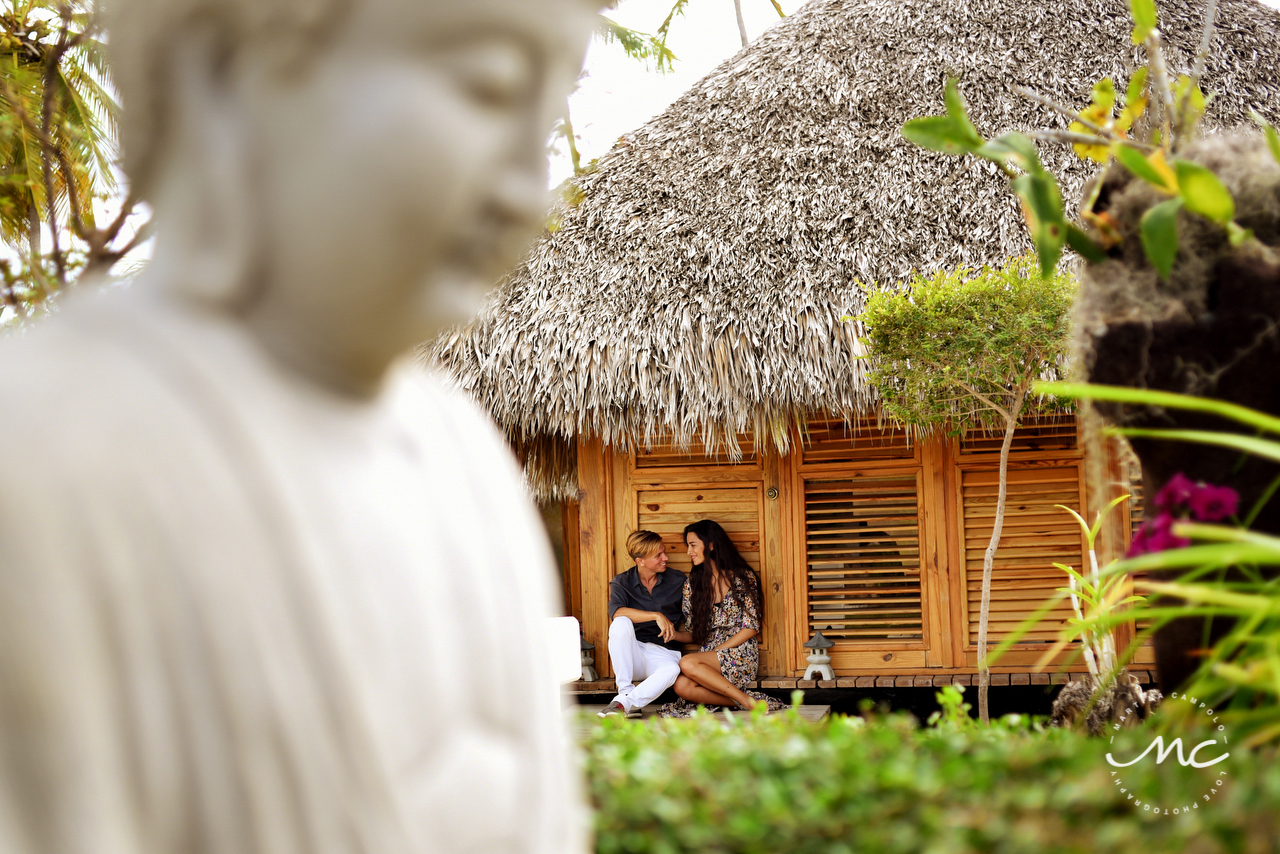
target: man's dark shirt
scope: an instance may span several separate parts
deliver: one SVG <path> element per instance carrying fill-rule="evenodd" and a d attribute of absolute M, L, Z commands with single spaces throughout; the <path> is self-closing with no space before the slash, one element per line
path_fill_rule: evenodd
<path fill-rule="evenodd" d="M 611 623 L 617 610 L 624 607 L 649 612 L 662 612 L 677 628 L 683 620 L 682 601 L 686 575 L 682 572 L 669 568 L 657 575 L 652 592 L 646 589 L 640 579 L 638 567 L 634 567 L 614 577 L 610 584 L 609 616 Z M 679 650 L 683 645 L 678 641 L 663 642 L 657 620 L 634 623 L 636 639 L 641 642 L 651 643 Z"/>

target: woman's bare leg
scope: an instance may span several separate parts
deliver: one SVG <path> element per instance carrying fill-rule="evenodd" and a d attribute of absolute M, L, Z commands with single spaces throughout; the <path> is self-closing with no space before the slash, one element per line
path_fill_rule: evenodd
<path fill-rule="evenodd" d="M 684 675 L 702 687 L 732 700 L 733 704 L 749 709 L 755 702 L 724 677 L 720 669 L 719 660 L 715 650 L 685 655 L 681 660 L 681 670 Z"/>
<path fill-rule="evenodd" d="M 674 688 L 677 695 L 693 703 L 703 705 L 732 706 L 736 704 L 733 699 L 703 687 L 683 674 L 677 678 Z"/>

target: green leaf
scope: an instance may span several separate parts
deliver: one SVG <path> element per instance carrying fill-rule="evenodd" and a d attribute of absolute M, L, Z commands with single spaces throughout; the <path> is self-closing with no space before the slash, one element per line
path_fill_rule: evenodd
<path fill-rule="evenodd" d="M 1145 65 L 1136 70 L 1130 79 L 1126 88 L 1125 105 L 1129 106 L 1142 99 L 1146 86 L 1149 70 Z"/>
<path fill-rule="evenodd" d="M 1198 85 L 1194 85 L 1188 75 L 1180 75 L 1174 84 L 1175 104 L 1175 114 L 1188 125 L 1192 127 L 1196 126 L 1204 115 L 1206 104 L 1206 98 Z"/>
<path fill-rule="evenodd" d="M 1135 45 L 1143 43 L 1156 29 L 1158 21 L 1156 8 L 1154 0 L 1129 0 L 1130 11 L 1134 22 L 1134 27 L 1132 35 L 1132 41 Z"/>
<path fill-rule="evenodd" d="M 1140 237 L 1147 258 L 1162 279 L 1168 279 L 1177 254 L 1178 240 L 1176 225 L 1177 214 L 1183 206 L 1183 199 L 1175 198 L 1152 207 L 1142 217 L 1140 226 L 1141 230 Z"/>
<path fill-rule="evenodd" d="M 981 139 L 974 141 L 964 127 L 959 125 L 949 116 L 931 116 L 911 120 L 904 124 L 902 131 L 903 136 L 913 143 L 929 150 L 952 155 L 962 155 L 975 152 L 983 144 Z"/>
<path fill-rule="evenodd" d="M 980 147 L 985 141 L 972 124 L 967 114 L 967 110 L 958 88 L 958 80 L 953 77 L 948 79 L 944 89 L 944 99 L 948 115 L 968 138 L 975 148 Z"/>
<path fill-rule="evenodd" d="M 979 156 L 995 162 L 1011 162 L 1022 170 L 1029 172 L 1039 172 L 1043 170 L 1035 144 L 1023 134 L 1018 132 L 1010 132 L 987 142 L 974 152 Z"/>
<path fill-rule="evenodd" d="M 1024 213 L 1037 252 L 1042 276 L 1047 278 L 1053 273 L 1060 258 L 1067 231 L 1061 194 L 1055 179 L 1047 172 L 1024 175 L 1010 183 L 1022 201 Z"/>
<path fill-rule="evenodd" d="M 1091 264 L 1098 264 L 1104 262 L 1108 256 L 1094 240 L 1080 228 L 1069 222 L 1066 225 L 1066 244 L 1073 250 Z"/>
<path fill-rule="evenodd" d="M 1276 162 L 1280 164 L 1280 133 L 1257 112 L 1251 111 L 1250 116 L 1253 121 L 1261 127 L 1269 150 Z"/>
<path fill-rule="evenodd" d="M 1212 445 L 1233 449 L 1269 460 L 1280 462 L 1280 442 L 1239 434 L 1207 431 L 1185 430 L 1164 430 L 1129 428 L 1118 428 L 1117 432 L 1125 436 L 1182 442 L 1188 442 Z"/>
<path fill-rule="evenodd" d="M 1216 399 L 1156 390 L 1096 384 L 1061 382 L 1038 382 L 1033 387 L 1034 393 L 1052 395 L 1202 412 L 1240 423 L 1256 430 L 1280 434 L 1280 418 L 1229 402 Z"/>
<path fill-rule="evenodd" d="M 1106 77 L 1097 82 L 1092 89 L 1092 103 L 1096 105 L 1109 113 L 1113 109 L 1116 98 L 1116 92 L 1112 78 Z"/>
<path fill-rule="evenodd" d="M 1222 225 L 1229 223 L 1234 219 L 1235 209 L 1234 202 L 1230 194 L 1214 173 L 1205 167 L 1189 161 L 1175 160 L 1173 166 L 1178 179 L 1179 192 L 1187 210 L 1200 215 Z"/>
<path fill-rule="evenodd" d="M 1175 175 L 1170 173 L 1161 156 L 1155 164 L 1135 148 L 1122 142 L 1115 142 L 1112 147 L 1112 153 L 1131 173 L 1166 193 L 1172 194 L 1177 191 Z"/>

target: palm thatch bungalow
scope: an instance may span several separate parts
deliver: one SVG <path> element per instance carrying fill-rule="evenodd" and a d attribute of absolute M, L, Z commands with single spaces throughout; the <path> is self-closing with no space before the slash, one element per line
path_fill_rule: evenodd
<path fill-rule="evenodd" d="M 707 76 L 656 119 L 622 138 L 579 182 L 576 198 L 498 289 L 478 321 L 437 341 L 430 355 L 493 414 L 525 461 L 532 488 L 544 502 L 564 501 L 566 602 L 596 646 L 598 666 L 607 674 L 607 585 L 629 562 L 620 544 L 636 527 L 659 531 L 682 570 L 682 526 L 702 516 L 720 520 L 764 580 L 767 615 L 761 674 L 794 678 L 805 671 L 803 642 L 818 628 L 836 643 L 830 652 L 837 676 L 964 674 L 974 672 L 978 585 L 993 513 L 998 441 L 979 434 L 914 440 L 877 417 L 876 392 L 864 379 L 858 329 L 842 319 L 863 308 L 862 282 L 891 282 L 920 271 L 996 262 L 1029 248 L 1016 206 L 992 166 L 930 154 L 905 143 L 898 130 L 908 118 L 940 112 L 944 78 L 958 74 L 980 131 L 1066 127 L 1060 116 L 1015 94 L 1017 86 L 1030 86 L 1059 103 L 1084 107 L 1093 82 L 1106 74 L 1123 82 L 1134 59 L 1126 0 L 813 0 Z M 1069 517 L 1053 505 L 1086 506 L 1084 467 L 1073 416 L 1031 420 L 1016 438 L 1011 466 L 1012 500 L 995 571 L 991 636 L 998 640 L 1063 581 L 1054 561 L 1081 566 L 1083 542 Z M 1204 78 L 1212 126 L 1242 125 L 1250 108 L 1280 119 L 1280 15 L 1250 0 L 1220 0 L 1217 37 Z M 1162 25 L 1175 71 L 1190 67 L 1201 31 L 1201 2 L 1161 0 Z M 1076 194 L 1090 170 L 1060 146 L 1044 146 L 1045 160 Z M 1047 629 L 1031 635 L 996 671 L 1026 672 L 1053 633 Z M 1118 518 L 1113 545 L 1127 534 L 1127 520 Z M 1112 489 L 1124 479 L 1111 458 Z"/>

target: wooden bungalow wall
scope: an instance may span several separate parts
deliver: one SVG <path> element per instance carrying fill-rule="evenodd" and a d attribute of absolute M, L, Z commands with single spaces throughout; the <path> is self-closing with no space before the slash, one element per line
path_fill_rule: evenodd
<path fill-rule="evenodd" d="M 595 643 L 597 670 L 607 676 L 607 604 L 609 579 L 633 565 L 622 546 L 631 530 L 648 529 L 662 534 L 674 569 L 690 570 L 681 536 L 684 525 L 704 517 L 720 522 L 764 583 L 766 618 L 761 649 L 761 676 L 795 676 L 805 669 L 803 642 L 818 628 L 835 642 L 832 665 L 840 675 L 974 672 L 982 561 L 994 514 L 999 438 L 979 434 L 910 442 L 901 430 L 881 429 L 869 420 L 850 426 L 841 420 L 816 418 L 788 455 L 757 449 L 744 439 L 741 463 L 706 456 L 697 446 L 684 455 L 662 447 L 634 454 L 614 452 L 589 439 L 579 444 L 580 501 L 566 507 L 566 606 L 582 621 L 587 639 Z M 1058 416 L 1019 429 L 1010 459 L 1008 510 L 995 568 L 989 636 L 993 645 L 1066 581 L 1054 561 L 1082 567 L 1086 545 L 1070 515 L 1052 505 L 1087 508 L 1085 465 L 1073 416 Z M 1047 626 L 1005 655 L 996 670 L 1027 671 L 1039 659 L 1055 632 Z M 1114 552 L 1126 545 L 1131 511 L 1126 505 L 1112 519 L 1104 540 Z M 1111 452 L 1104 464 L 1115 495 L 1124 479 L 1118 459 Z M 1052 613 L 1056 621 L 1069 615 L 1065 602 Z"/>

